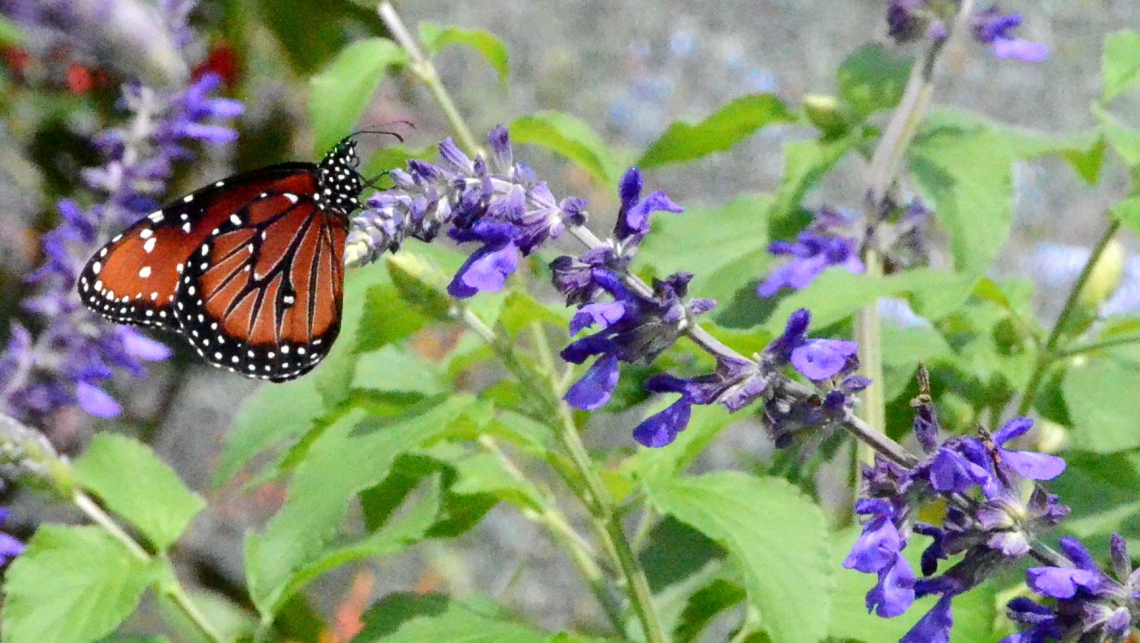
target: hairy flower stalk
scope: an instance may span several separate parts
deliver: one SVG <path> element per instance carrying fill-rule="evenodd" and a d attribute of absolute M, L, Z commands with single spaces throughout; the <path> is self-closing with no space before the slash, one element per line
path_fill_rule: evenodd
<path fill-rule="evenodd" d="M 58 409 L 77 405 L 97 417 L 113 417 L 121 411 L 119 403 L 101 388 L 118 368 L 141 377 L 144 362 L 166 359 L 171 351 L 133 329 L 104 322 L 86 311 L 75 292 L 75 280 L 87 257 L 106 240 L 111 232 L 134 222 L 159 206 L 176 163 L 194 156 L 186 144 L 199 142 L 218 146 L 233 141 L 237 133 L 215 121 L 235 117 L 243 110 L 239 102 L 212 96 L 220 83 L 220 78 L 208 73 L 178 88 L 156 89 L 132 80 L 124 85 L 121 106 L 132 117 L 125 127 L 108 129 L 95 139 L 105 159 L 105 165 L 83 171 L 84 184 L 96 195 L 88 207 L 68 198 L 58 203 L 61 225 L 43 236 L 44 264 L 29 277 L 36 293 L 23 304 L 41 330 L 36 335 L 18 323 L 11 328 L 9 346 L 0 361 L 0 401 L 6 414 L 28 421 L 42 421 Z M 160 27 L 181 45 L 184 59 L 194 38 L 185 23 L 191 2 L 160 2 Z"/>

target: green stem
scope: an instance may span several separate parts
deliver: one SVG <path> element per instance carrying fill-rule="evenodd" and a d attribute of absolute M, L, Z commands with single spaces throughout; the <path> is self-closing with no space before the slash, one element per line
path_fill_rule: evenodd
<path fill-rule="evenodd" d="M 566 517 L 558 508 L 556 502 L 538 489 L 517 467 L 491 436 L 483 435 L 477 441 L 498 459 L 506 472 L 518 483 L 530 488 L 540 507 L 523 510 L 524 516 L 544 526 L 551 534 L 571 555 L 572 560 L 598 600 L 615 630 L 622 631 L 626 625 L 619 606 L 607 586 L 605 573 L 599 565 L 593 548 L 569 523 Z"/>
<path fill-rule="evenodd" d="M 92 520 L 125 546 L 134 557 L 143 562 L 150 563 L 157 559 L 151 555 L 86 494 L 78 490 L 72 497 L 72 502 Z M 165 584 L 160 590 L 172 599 L 185 615 L 199 630 L 206 639 L 214 643 L 223 643 L 226 639 L 217 632 L 193 602 L 182 586 L 172 574 L 173 583 Z M 164 554 L 157 557 L 169 565 L 169 561 Z"/>
<path fill-rule="evenodd" d="M 883 431 L 886 424 L 885 417 L 885 401 L 883 391 L 883 367 L 881 337 L 881 320 L 877 304 L 878 299 L 861 310 L 856 320 L 856 337 L 859 344 L 859 356 L 860 370 L 873 381 L 863 392 L 862 404 L 859 409 L 859 416 L 870 426 L 879 431 Z M 864 260 L 868 276 L 876 279 L 882 277 L 882 264 L 878 252 L 869 249 L 865 254 Z M 868 443 L 859 441 L 857 449 L 858 461 L 872 462 L 874 451 Z"/>
<path fill-rule="evenodd" d="M 668 640 L 654 607 L 648 581 L 624 531 L 615 502 L 597 471 L 581 439 L 570 409 L 561 398 L 557 373 L 553 368 L 553 356 L 544 334 L 535 332 L 535 341 L 540 361 L 544 363 L 545 373 L 538 373 L 517 358 L 511 345 L 500 338 L 475 315 L 463 307 L 459 315 L 462 321 L 488 343 L 506 367 L 548 407 L 554 411 L 558 420 L 555 424 L 557 436 L 569 456 L 578 479 L 569 485 L 589 512 L 596 534 L 621 576 L 619 584 L 626 592 L 645 634 L 646 643 L 667 643 Z M 539 387 L 537 383 L 545 383 L 547 387 Z"/>
<path fill-rule="evenodd" d="M 1078 278 L 1072 287 L 1061 312 L 1054 324 L 1044 344 L 1040 349 L 1034 370 L 1029 379 L 1016 413 L 1017 416 L 1023 416 L 1031 409 L 1041 384 L 1051 367 L 1063 354 L 1058 353 L 1056 349 L 1073 314 L 1078 310 L 1081 292 L 1092 273 L 1099 259 L 1121 226 L 1119 219 L 1112 219 L 1096 245 Z"/>
<path fill-rule="evenodd" d="M 1135 334 L 1117 336 L 1106 339 L 1091 342 L 1078 346 L 1055 352 L 1055 355 L 1058 359 L 1071 357 L 1094 352 L 1112 347 L 1140 343 L 1140 335 Z"/>
<path fill-rule="evenodd" d="M 423 52 L 416 39 L 407 28 L 391 3 L 386 1 L 379 5 L 378 12 L 393 37 L 412 57 L 413 63 L 410 67 L 411 71 L 424 82 L 455 132 L 460 145 L 467 153 L 474 154 L 481 149 L 440 78 L 433 63 Z"/>

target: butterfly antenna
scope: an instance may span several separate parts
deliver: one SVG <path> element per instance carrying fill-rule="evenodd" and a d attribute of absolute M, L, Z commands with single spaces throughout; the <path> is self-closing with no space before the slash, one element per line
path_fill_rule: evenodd
<path fill-rule="evenodd" d="M 387 135 L 392 136 L 402 143 L 404 139 L 400 133 L 384 130 L 357 130 L 345 138 L 352 138 L 362 134 L 383 135 Z M 410 128 L 414 129 L 414 125 L 412 122 L 405 120 L 399 120 L 384 124 L 387 125 L 405 125 Z"/>

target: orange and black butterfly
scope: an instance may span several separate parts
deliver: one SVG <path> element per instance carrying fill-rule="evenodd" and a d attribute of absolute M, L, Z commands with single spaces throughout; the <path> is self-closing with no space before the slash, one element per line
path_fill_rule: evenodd
<path fill-rule="evenodd" d="M 350 214 L 360 206 L 359 197 L 363 189 L 354 142 L 348 136 L 318 163 L 294 162 L 274 165 L 220 180 L 151 213 L 115 237 L 89 260 L 79 277 L 78 289 L 85 306 L 117 323 L 156 327 L 180 333 L 210 363 L 252 377 L 284 382 L 307 373 L 325 356 L 339 333 L 343 290 L 343 259 Z"/>

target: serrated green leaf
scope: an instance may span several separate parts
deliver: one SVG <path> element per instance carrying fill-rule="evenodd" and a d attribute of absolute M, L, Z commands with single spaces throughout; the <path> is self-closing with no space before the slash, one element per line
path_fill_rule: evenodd
<path fill-rule="evenodd" d="M 506 45 L 495 35 L 487 31 L 476 29 L 467 29 L 453 26 L 445 27 L 429 22 L 420 23 L 420 40 L 433 57 L 450 45 L 459 44 L 468 46 L 476 50 L 496 72 L 501 82 L 506 83 L 509 72 L 509 55 Z"/>
<path fill-rule="evenodd" d="M 617 185 L 620 168 L 614 155 L 605 142 L 584 120 L 560 112 L 545 111 L 515 119 L 509 128 L 513 142 L 537 145 L 548 149 L 580 166 L 604 186 L 612 188 Z"/>
<path fill-rule="evenodd" d="M 829 544 L 825 518 L 818 507 L 787 482 L 772 478 L 758 478 L 737 472 L 719 472 L 696 477 L 658 479 L 647 485 L 647 492 L 654 506 L 699 530 L 726 548 L 743 569 L 746 590 L 753 605 L 760 611 L 763 627 L 774 643 L 815 643 L 825 636 L 830 614 L 830 594 L 833 582 L 829 560 Z"/>
<path fill-rule="evenodd" d="M 328 150 L 337 142 L 352 131 L 363 114 L 388 67 L 406 62 L 407 55 L 404 49 L 392 41 L 382 38 L 372 38 L 354 42 L 341 51 L 327 67 L 310 80 L 309 112 L 313 128 L 317 150 Z"/>
<path fill-rule="evenodd" d="M 548 643 L 553 635 L 524 624 L 513 622 L 496 614 L 479 611 L 441 595 L 422 595 L 394 592 L 375 604 L 364 614 L 364 629 L 353 639 L 353 643 L 422 643 L 426 641 L 441 643 Z"/>
<path fill-rule="evenodd" d="M 1080 367 L 1073 367 L 1065 374 L 1062 389 L 1074 425 L 1071 434 L 1073 449 L 1105 454 L 1140 448 L 1140 432 L 1136 431 L 1135 420 L 1140 412 L 1140 396 L 1135 395 L 1135 384 L 1138 373 L 1137 369 L 1114 359 L 1098 359 Z"/>
<path fill-rule="evenodd" d="M 406 346 L 389 346 L 364 354 L 359 357 L 353 387 L 375 391 L 393 393 L 432 395 L 444 392 L 447 388 L 441 373 L 436 365 L 428 361 Z"/>
<path fill-rule="evenodd" d="M 642 269 L 651 268 L 656 276 L 662 277 L 682 270 L 696 275 L 688 290 L 695 296 L 726 300 L 746 280 L 758 276 L 771 261 L 767 248 L 768 210 L 772 201 L 769 195 L 742 195 L 721 208 L 691 208 L 680 214 L 663 213 L 655 215 L 652 234 L 647 235 L 639 252 L 637 265 Z"/>
<path fill-rule="evenodd" d="M 957 271 L 978 277 L 989 268 L 1008 236 L 1012 220 L 1012 168 L 1011 159 L 999 136 L 984 129 L 965 129 L 941 128 L 929 131 L 916 140 L 911 152 L 910 166 L 919 187 L 934 207 L 936 217 L 951 239 L 951 249 Z"/>
<path fill-rule="evenodd" d="M 730 149 L 760 129 L 770 124 L 793 122 L 794 118 L 782 101 L 775 94 L 752 94 L 733 100 L 699 123 L 673 122 L 657 140 L 652 143 L 636 164 L 644 170 L 669 164 L 690 161 Z"/>
<path fill-rule="evenodd" d="M 305 377 L 282 384 L 267 384 L 242 403 L 232 428 L 225 438 L 225 445 L 211 483 L 216 487 L 225 483 L 251 462 L 256 455 L 283 441 L 297 438 L 308 432 L 325 412 L 325 406 L 316 385 L 317 380 L 312 377 Z"/>
<path fill-rule="evenodd" d="M 273 614 L 294 573 L 326 554 L 329 541 L 346 512 L 349 501 L 358 493 L 376 484 L 387 475 L 395 458 L 447 429 L 475 400 L 469 396 L 455 395 L 427 399 L 397 415 L 369 416 L 361 409 L 351 411 L 321 433 L 308 448 L 295 470 L 288 499 L 261 534 L 251 534 L 246 540 L 246 564 L 251 596 L 262 614 Z"/>
<path fill-rule="evenodd" d="M 27 546 L 6 571 L 2 617 L 4 643 L 85 643 L 99 639 L 112 631 L 132 613 L 145 589 L 159 578 L 160 571 L 157 563 L 140 560 L 101 528 L 45 525 L 40 527 Z"/>
<path fill-rule="evenodd" d="M 868 44 L 855 51 L 841 65 L 837 74 L 837 79 L 840 95 L 861 120 L 878 111 L 895 106 L 901 98 L 912 66 L 911 59 L 893 55 L 891 50 L 880 44 Z"/>
<path fill-rule="evenodd" d="M 189 523 L 205 506 L 204 500 L 187 488 L 172 469 L 158 458 L 149 447 L 125 436 L 107 433 L 97 434 L 81 458 L 75 464 L 75 470 L 79 483 L 99 496 L 111 510 L 132 524 L 159 550 L 164 550 L 177 540 Z"/>
<path fill-rule="evenodd" d="M 1103 58 L 1103 80 L 1102 99 L 1106 102 L 1121 93 L 1129 90 L 1140 84 L 1140 34 L 1130 30 L 1122 30 L 1109 34 L 1106 40 Z"/>

